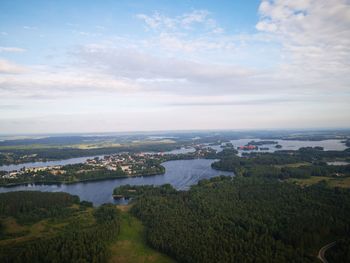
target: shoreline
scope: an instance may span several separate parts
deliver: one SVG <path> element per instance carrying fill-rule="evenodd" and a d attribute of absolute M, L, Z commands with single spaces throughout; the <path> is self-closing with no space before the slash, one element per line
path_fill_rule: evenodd
<path fill-rule="evenodd" d="M 162 164 L 166 162 L 181 160 L 193 160 L 198 159 L 215 160 L 219 160 L 216 158 L 185 158 L 181 159 L 173 158 L 175 159 L 170 159 L 162 162 L 161 165 L 164 169 L 163 172 L 157 173 L 153 173 L 144 175 L 138 174 L 131 176 L 126 176 L 128 175 L 115 177 L 111 176 L 98 178 L 93 178 L 74 181 L 45 181 L 29 182 L 31 181 L 25 182 L 11 183 L 3 185 L 0 185 L 0 188 L 9 188 L 18 186 L 34 184 L 35 185 L 61 185 L 63 184 L 68 185 L 72 184 L 88 182 L 99 181 L 114 179 L 121 179 L 143 177 L 155 176 L 159 175 L 163 175 L 166 173 L 166 169 Z M 211 166 L 211 168 L 217 171 L 218 171 L 227 172 L 222 170 L 216 169 Z"/>
<path fill-rule="evenodd" d="M 164 168 L 164 171 L 159 173 L 155 173 L 143 175 L 141 174 L 130 176 L 120 176 L 116 177 L 110 176 L 98 178 L 93 178 L 80 180 L 74 181 L 47 181 L 27 182 L 11 183 L 3 185 L 0 185 L 0 188 L 8 188 L 25 185 L 61 185 L 63 184 L 68 185 L 72 184 L 88 182 L 99 181 L 114 179 L 122 179 L 129 178 L 146 177 L 160 175 L 164 175 L 166 171 L 165 172 L 165 167 L 161 166 Z"/>

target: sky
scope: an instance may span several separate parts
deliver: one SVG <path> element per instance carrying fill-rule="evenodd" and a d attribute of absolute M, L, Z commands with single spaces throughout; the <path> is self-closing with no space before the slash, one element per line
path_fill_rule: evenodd
<path fill-rule="evenodd" d="M 111 1 L 82 0 L 41 1 L 0 0 L 0 134 L 33 133 L 98 132 L 170 130 L 228 129 L 285 129 L 350 128 L 350 0 L 251 0 L 247 1 L 231 0 L 185 0 L 173 1 L 169 0 Z"/>

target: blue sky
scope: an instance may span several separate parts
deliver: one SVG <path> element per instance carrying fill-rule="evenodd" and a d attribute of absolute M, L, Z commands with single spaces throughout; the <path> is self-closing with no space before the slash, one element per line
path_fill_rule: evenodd
<path fill-rule="evenodd" d="M 324 128 L 349 127 L 350 115 L 350 65 L 350 6 L 347 0 L 204 1 L 10 1 L 2 0 L 0 7 L 0 133 L 83 132 L 183 129 L 244 129 L 283 128 Z"/>
<path fill-rule="evenodd" d="M 2 1 L 1 6 L 0 30 L 5 33 L 12 32 L 1 39 L 2 45 L 11 46 L 15 45 L 20 46 L 31 52 L 23 54 L 5 54 L 9 58 L 13 58 L 22 63 L 48 63 L 44 55 L 48 56 L 57 49 L 64 51 L 77 45 L 83 45 L 91 42 L 95 42 L 104 37 L 119 36 L 136 39 L 146 38 L 152 33 L 146 31 L 137 16 L 139 14 L 153 14 L 157 12 L 166 16 L 173 17 L 199 10 L 211 11 L 210 16 L 224 26 L 226 31 L 231 33 L 256 32 L 255 25 L 258 19 L 256 13 L 260 1 L 249 1 L 245 4 L 241 1 L 224 1 L 219 5 L 212 1 L 105 1 L 101 2 L 92 0 L 88 1 L 18 1 Z M 197 34 L 194 30 L 190 34 Z"/>

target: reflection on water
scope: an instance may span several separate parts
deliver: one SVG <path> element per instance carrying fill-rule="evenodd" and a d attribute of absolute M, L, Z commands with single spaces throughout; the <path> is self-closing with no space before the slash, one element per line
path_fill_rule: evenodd
<path fill-rule="evenodd" d="M 193 160 L 183 160 L 169 161 L 162 164 L 166 169 L 166 173 L 164 175 L 160 175 L 145 177 L 126 178 L 118 179 L 113 179 L 101 181 L 87 182 L 72 184 L 50 185 L 25 185 L 10 187 L 0 187 L 0 192 L 18 191 L 25 190 L 33 190 L 55 192 L 67 192 L 74 195 L 78 195 L 81 200 L 91 201 L 96 205 L 109 202 L 114 203 L 119 203 L 113 200 L 112 195 L 113 190 L 115 187 L 127 184 L 136 185 L 160 185 L 169 183 L 179 190 L 186 190 L 192 185 L 197 183 L 200 179 L 205 179 L 220 175 L 232 175 L 234 173 L 218 171 L 211 168 L 211 163 L 215 160 L 199 159 Z"/>

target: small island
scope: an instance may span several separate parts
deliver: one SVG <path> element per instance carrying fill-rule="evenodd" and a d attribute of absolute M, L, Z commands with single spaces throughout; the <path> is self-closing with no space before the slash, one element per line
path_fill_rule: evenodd
<path fill-rule="evenodd" d="M 250 141 L 247 145 L 261 146 L 266 145 L 271 145 L 278 144 L 278 142 L 276 141 L 266 140 L 256 141 L 252 140 L 254 141 Z"/>

